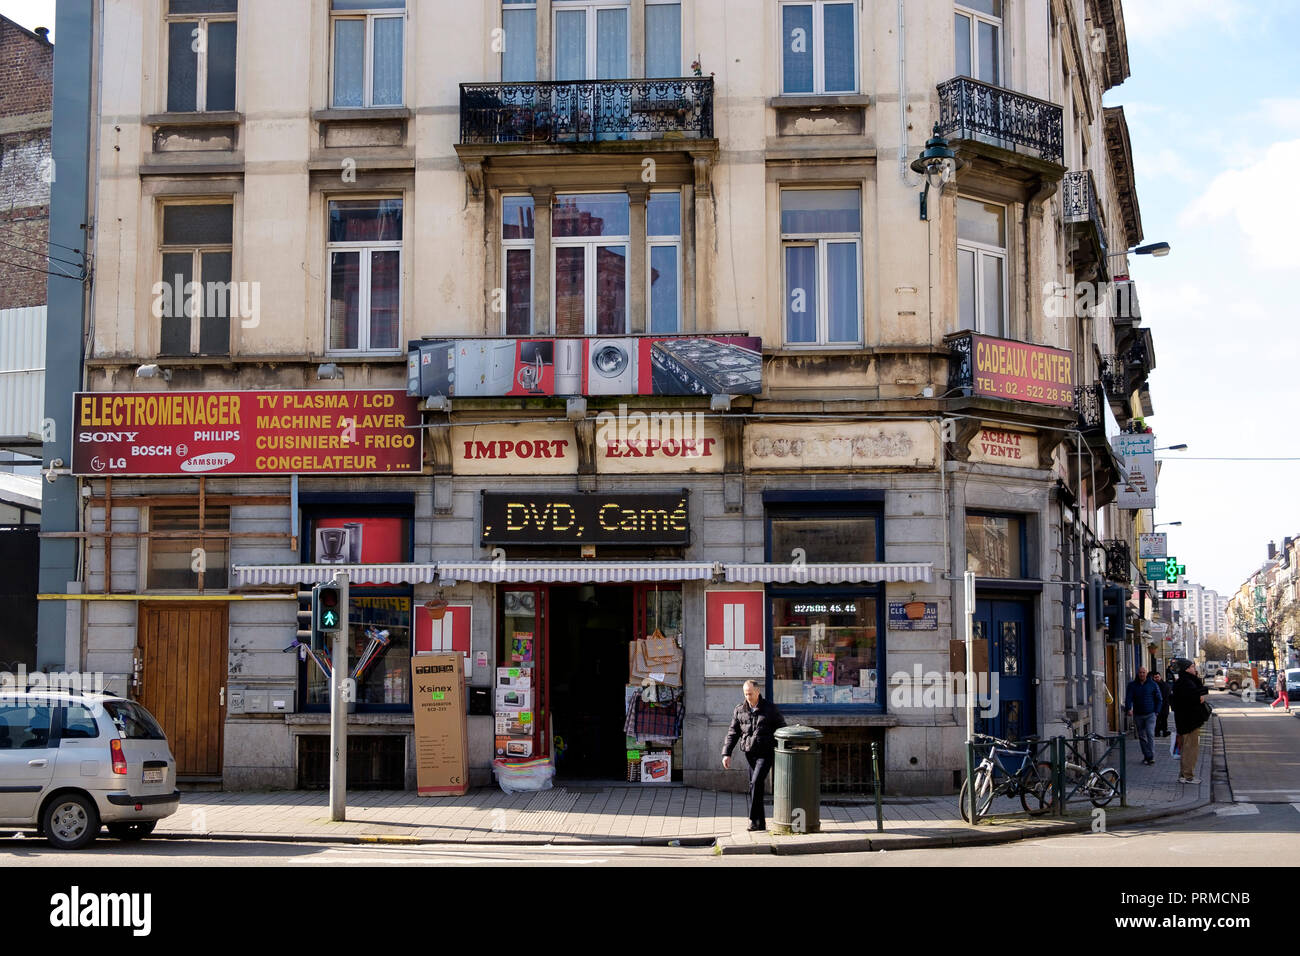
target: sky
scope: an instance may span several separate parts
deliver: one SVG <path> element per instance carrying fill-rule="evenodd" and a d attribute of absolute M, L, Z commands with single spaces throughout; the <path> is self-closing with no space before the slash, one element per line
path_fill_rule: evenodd
<path fill-rule="evenodd" d="M 1156 520 L 1183 522 L 1167 529 L 1170 553 L 1187 566 L 1187 579 L 1229 595 L 1266 559 L 1268 542 L 1300 534 L 1300 461 L 1248 461 L 1252 458 L 1300 458 L 1300 380 L 1297 294 L 1300 290 L 1300 192 L 1294 184 L 1300 165 L 1300 75 L 1289 40 L 1300 34 L 1300 5 L 1249 0 L 1129 0 L 1124 6 L 1132 77 L 1104 97 L 1105 106 L 1123 105 L 1130 130 L 1145 242 L 1168 241 L 1174 248 L 1167 258 L 1129 257 L 1145 326 L 1152 330 L 1157 364 L 1150 378 L 1157 446 L 1188 443 L 1187 452 L 1162 452 Z M 54 0 L 0 0 L 0 12 L 27 27 L 54 26 Z"/>

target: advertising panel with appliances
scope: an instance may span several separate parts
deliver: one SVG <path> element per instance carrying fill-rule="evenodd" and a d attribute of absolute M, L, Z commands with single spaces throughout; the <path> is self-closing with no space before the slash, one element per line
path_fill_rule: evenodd
<path fill-rule="evenodd" d="M 637 392 L 637 351 L 636 340 L 631 338 L 617 338 L 613 339 L 593 338 L 588 344 L 585 393 L 589 395 L 631 395 Z"/>

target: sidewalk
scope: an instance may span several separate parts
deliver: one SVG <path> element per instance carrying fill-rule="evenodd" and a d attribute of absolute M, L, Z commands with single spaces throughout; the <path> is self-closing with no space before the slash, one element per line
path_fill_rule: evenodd
<path fill-rule="evenodd" d="M 327 793 L 319 791 L 185 792 L 178 813 L 160 822 L 154 836 L 176 838 L 407 843 L 715 845 L 720 853 L 819 853 L 995 843 L 1048 834 L 1091 829 L 1095 825 L 1090 803 L 1071 802 L 1069 816 L 1031 818 L 1019 813 L 1019 801 L 996 800 L 989 822 L 971 828 L 961 820 L 956 796 L 884 798 L 884 832 L 876 831 L 874 802 L 825 801 L 821 808 L 821 833 L 790 836 L 747 832 L 747 796 L 679 786 L 654 787 L 561 785 L 543 792 L 506 795 L 496 788 L 480 788 L 458 798 L 421 798 L 408 791 L 349 792 L 346 822 L 330 822 Z M 1178 784 L 1178 760 L 1169 756 L 1167 739 L 1157 739 L 1157 764 L 1143 767 L 1136 740 L 1128 739 L 1128 808 L 1121 808 L 1117 800 L 1106 808 L 1105 825 L 1109 828 L 1196 809 L 1211 801 L 1211 761 L 1222 767 L 1218 727 L 1203 737 L 1197 785 Z"/>

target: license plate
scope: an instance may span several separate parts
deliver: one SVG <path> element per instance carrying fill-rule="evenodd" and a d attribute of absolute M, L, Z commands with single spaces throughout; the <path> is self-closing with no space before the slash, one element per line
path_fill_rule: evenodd
<path fill-rule="evenodd" d="M 143 782 L 148 783 L 158 783 L 163 782 L 166 772 L 162 769 L 146 769 L 143 773 Z"/>

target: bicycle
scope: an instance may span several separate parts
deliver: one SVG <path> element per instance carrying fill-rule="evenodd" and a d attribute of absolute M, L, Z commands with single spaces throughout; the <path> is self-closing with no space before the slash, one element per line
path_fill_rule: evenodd
<path fill-rule="evenodd" d="M 1067 784 L 1074 786 L 1069 795 L 1082 792 L 1095 807 L 1104 807 L 1120 794 L 1121 782 L 1119 773 L 1113 768 L 1100 768 L 1091 761 L 1088 749 L 1093 741 L 1106 741 L 1106 738 L 1094 732 L 1080 738 L 1075 733 L 1076 722 L 1063 715 L 1061 720 L 1069 729 L 1072 742 L 1067 743 L 1065 755 L 1065 775 Z M 1081 757 L 1073 741 L 1084 741 L 1084 756 Z M 1072 754 L 1085 762 L 1079 763 L 1071 759 Z"/>
<path fill-rule="evenodd" d="M 1033 760 L 1033 738 L 1026 742 L 1027 748 L 1022 750 L 1014 743 L 982 734 L 974 734 L 973 738 L 991 742 L 990 750 L 982 759 L 974 772 L 977 817 L 986 815 L 995 796 L 1019 797 L 1025 811 L 1034 817 L 1051 810 L 1054 796 L 1050 762 Z M 960 794 L 960 808 L 963 819 L 970 823 L 969 790 L 970 778 L 962 783 Z M 1003 779 L 999 782 L 994 781 L 999 774 Z"/>

